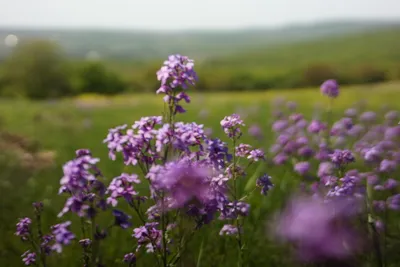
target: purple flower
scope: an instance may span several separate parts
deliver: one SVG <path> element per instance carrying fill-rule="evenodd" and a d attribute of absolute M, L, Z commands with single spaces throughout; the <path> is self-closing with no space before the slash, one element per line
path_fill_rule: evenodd
<path fill-rule="evenodd" d="M 307 174 L 309 172 L 310 168 L 311 167 L 309 162 L 298 162 L 300 163 L 296 163 L 294 167 L 295 173 L 296 171 L 299 175 L 303 176 Z"/>
<path fill-rule="evenodd" d="M 219 235 L 223 236 L 224 235 L 230 236 L 235 235 L 238 233 L 238 228 L 236 226 L 227 224 L 225 225 L 224 225 L 220 231 Z"/>
<path fill-rule="evenodd" d="M 358 112 L 357 109 L 353 108 L 349 108 L 351 109 L 347 109 L 345 112 L 345 116 L 350 117 L 354 117 L 356 116 Z"/>
<path fill-rule="evenodd" d="M 302 120 L 304 116 L 302 114 L 298 113 L 293 113 L 295 114 L 291 114 L 289 117 L 289 120 L 296 123 Z"/>
<path fill-rule="evenodd" d="M 219 139 L 214 139 L 210 140 L 206 140 L 206 150 L 208 153 L 208 158 L 211 162 L 217 169 L 221 169 L 225 167 L 225 162 L 230 162 L 232 158 L 232 154 L 229 154 L 227 145 Z"/>
<path fill-rule="evenodd" d="M 281 165 L 288 161 L 288 156 L 282 153 L 277 155 L 273 158 L 273 161 L 276 166 L 277 165 Z"/>
<path fill-rule="evenodd" d="M 170 55 L 161 68 L 157 73 L 157 79 L 161 82 L 161 86 L 157 93 L 168 93 L 177 87 L 181 87 L 183 89 L 187 89 L 189 85 L 194 85 L 197 78 L 196 72 L 194 70 L 194 61 L 185 56 L 178 55 Z"/>
<path fill-rule="evenodd" d="M 276 234 L 281 240 L 297 243 L 298 255 L 302 260 L 309 261 L 317 261 L 323 259 L 343 259 L 352 255 L 359 247 L 360 243 L 360 239 L 351 223 L 354 216 L 358 210 L 358 202 L 351 201 L 343 199 L 333 199 L 327 203 L 318 199 L 312 198 L 294 198 L 279 217 L 275 228 Z"/>
<path fill-rule="evenodd" d="M 90 207 L 88 203 L 86 203 L 92 199 L 93 194 L 86 194 L 80 193 L 69 197 L 65 203 L 64 207 L 58 215 L 58 217 L 62 217 L 65 214 L 70 211 L 77 214 L 79 217 L 83 217 L 87 215 L 88 215 L 88 211 Z"/>
<path fill-rule="evenodd" d="M 286 120 L 277 120 L 279 121 L 275 121 L 272 126 L 273 131 L 278 132 L 282 132 L 286 127 L 287 129 L 288 123 Z"/>
<path fill-rule="evenodd" d="M 400 138 L 400 126 L 399 125 L 392 127 L 388 127 L 385 132 L 384 136 L 386 140 L 395 140 Z"/>
<path fill-rule="evenodd" d="M 353 153 L 349 150 L 335 150 L 330 156 L 331 160 L 334 164 L 338 166 L 342 166 L 346 165 L 355 161 L 355 159 Z"/>
<path fill-rule="evenodd" d="M 42 250 L 46 255 L 50 255 L 52 251 L 52 249 L 50 245 L 50 242 L 54 240 L 54 239 L 53 235 L 44 235 L 42 238 L 40 246 Z"/>
<path fill-rule="evenodd" d="M 210 171 L 205 167 L 196 166 L 196 165 L 184 162 L 170 162 L 155 175 L 153 186 L 158 190 L 163 190 L 170 196 L 174 203 L 172 205 L 176 207 L 181 207 L 189 201 L 193 199 L 196 199 L 200 201 L 205 201 L 209 197 L 210 187 L 209 177 Z"/>
<path fill-rule="evenodd" d="M 175 125 L 174 135 L 175 137 L 175 147 L 183 151 L 187 151 L 189 147 L 198 146 L 206 139 L 203 128 L 204 127 L 203 125 L 199 125 L 194 122 L 190 123 L 177 122 Z"/>
<path fill-rule="evenodd" d="M 363 133 L 365 129 L 364 126 L 363 126 L 359 124 L 355 124 L 357 125 L 353 125 L 353 127 L 347 131 L 347 134 L 350 136 L 355 137 L 359 136 Z"/>
<path fill-rule="evenodd" d="M 91 245 L 92 241 L 89 239 L 82 239 L 78 241 L 80 242 L 79 243 L 82 247 L 87 248 Z"/>
<path fill-rule="evenodd" d="M 112 212 L 113 215 L 115 219 L 115 223 L 114 223 L 116 226 L 120 226 L 122 229 L 126 229 L 133 225 L 132 224 L 129 220 L 131 219 L 131 216 L 130 216 L 119 210 L 114 209 Z"/>
<path fill-rule="evenodd" d="M 262 131 L 260 127 L 258 125 L 254 124 L 255 125 L 250 126 L 248 130 L 249 135 L 253 137 L 261 139 L 263 135 Z"/>
<path fill-rule="evenodd" d="M 248 216 L 249 212 L 250 206 L 249 204 L 241 201 L 235 201 L 233 202 L 229 202 L 225 203 L 224 207 L 222 208 L 221 219 L 235 219 L 239 216 L 244 216 L 242 217 Z"/>
<path fill-rule="evenodd" d="M 390 124 L 394 122 L 397 123 L 400 119 L 400 115 L 398 111 L 392 110 L 394 111 L 390 111 L 385 114 L 385 118 Z"/>
<path fill-rule="evenodd" d="M 327 96 L 331 98 L 336 98 L 339 94 L 339 86 L 336 80 L 330 79 L 331 80 L 327 80 L 321 85 L 320 89 L 322 94 Z"/>
<path fill-rule="evenodd" d="M 146 223 L 145 225 L 140 227 L 133 230 L 133 234 L 132 236 L 137 239 L 139 246 L 147 245 L 151 246 L 148 252 L 153 252 L 154 250 L 153 245 L 156 246 L 160 246 L 161 244 L 161 239 L 162 235 L 160 230 L 157 229 L 158 223 Z"/>
<path fill-rule="evenodd" d="M 329 162 L 321 162 L 319 165 L 317 174 L 319 178 L 321 178 L 325 176 L 328 176 L 333 174 L 334 166 Z"/>
<path fill-rule="evenodd" d="M 396 188 L 397 188 L 399 183 L 394 179 L 390 178 L 385 182 L 384 187 L 387 190 L 392 190 Z"/>
<path fill-rule="evenodd" d="M 70 221 L 66 221 L 66 222 L 55 225 L 51 227 L 52 233 L 53 234 L 55 239 L 55 243 L 52 247 L 52 249 L 59 253 L 63 252 L 62 251 L 62 247 L 65 245 L 69 245 L 74 238 L 75 240 L 75 235 L 71 232 L 68 229 L 71 224 L 71 222 Z"/>
<path fill-rule="evenodd" d="M 241 129 L 240 128 L 241 126 L 245 126 L 244 122 L 243 122 L 238 114 L 233 114 L 230 116 L 226 116 L 220 123 L 225 133 L 231 138 L 236 138 L 240 137 L 241 133 Z"/>
<path fill-rule="evenodd" d="M 28 251 L 25 252 L 21 255 L 23 263 L 27 266 L 34 265 L 36 262 L 36 253 L 32 252 L 31 253 L 29 249 Z"/>
<path fill-rule="evenodd" d="M 133 253 L 127 253 L 129 254 L 125 254 L 124 257 L 123 261 L 128 264 L 132 264 L 136 262 L 136 255 Z"/>
<path fill-rule="evenodd" d="M 265 155 L 263 151 L 259 149 L 255 149 L 251 151 L 250 152 L 247 158 L 254 161 L 264 160 L 265 159 Z"/>
<path fill-rule="evenodd" d="M 326 130 L 327 127 L 326 124 L 321 122 L 322 121 L 317 120 L 313 120 L 309 125 L 307 129 L 309 133 L 319 133 L 325 130 Z"/>
<path fill-rule="evenodd" d="M 379 179 L 377 175 L 372 174 L 368 173 L 366 176 L 366 177 L 368 184 L 372 185 L 376 185 L 379 181 Z"/>
<path fill-rule="evenodd" d="M 371 111 L 369 111 L 362 113 L 360 116 L 360 121 L 364 122 L 365 123 L 370 123 L 375 121 L 376 119 L 376 113 Z"/>
<path fill-rule="evenodd" d="M 27 240 L 30 233 L 30 226 L 32 222 L 30 218 L 26 217 L 21 219 L 20 219 L 16 225 L 16 230 L 15 235 L 21 237 L 22 240 Z"/>
<path fill-rule="evenodd" d="M 96 177 L 100 175 L 100 172 L 96 166 L 96 163 L 99 162 L 99 159 L 93 158 L 89 155 L 82 155 L 66 163 L 63 167 L 64 175 L 60 181 L 61 187 L 59 192 L 66 192 L 77 193 L 86 192 L 90 190 L 90 186 L 92 182 L 96 180 Z"/>
<path fill-rule="evenodd" d="M 277 143 L 280 145 L 285 145 L 290 141 L 290 137 L 288 135 L 282 134 L 280 135 L 279 135 L 277 139 Z"/>
<path fill-rule="evenodd" d="M 393 209 L 391 210 L 396 210 L 396 211 L 400 210 L 400 194 L 395 194 L 397 195 L 392 196 L 387 199 L 388 208 Z"/>
<path fill-rule="evenodd" d="M 269 190 L 274 186 L 271 180 L 271 176 L 267 175 L 269 174 L 265 174 L 263 175 L 257 179 L 256 184 L 256 186 L 261 188 L 261 193 L 264 195 L 266 195 Z"/>
<path fill-rule="evenodd" d="M 140 182 L 137 175 L 135 174 L 130 175 L 125 173 L 123 173 L 118 177 L 114 178 L 111 182 L 108 188 L 106 193 L 110 194 L 110 197 L 107 198 L 107 203 L 110 204 L 115 207 L 117 205 L 118 201 L 117 199 L 121 197 L 125 198 L 128 202 L 132 201 L 133 197 L 137 195 L 138 194 L 135 190 L 134 188 L 134 184 L 139 184 Z"/>
<path fill-rule="evenodd" d="M 386 159 L 382 160 L 379 167 L 379 171 L 382 172 L 390 172 L 394 171 L 397 167 L 397 163 L 395 161 L 387 160 L 389 159 Z"/>
<path fill-rule="evenodd" d="M 386 209 L 386 205 L 385 201 L 378 201 L 374 200 L 373 203 L 374 209 L 377 211 L 384 211 Z"/>
<path fill-rule="evenodd" d="M 366 151 L 364 154 L 364 159 L 368 162 L 378 162 L 380 161 L 382 157 L 384 152 L 380 147 L 376 146 L 375 146 L 370 149 L 366 150 Z"/>
<path fill-rule="evenodd" d="M 340 196 L 347 197 L 360 197 L 361 195 L 360 188 L 359 190 L 358 184 L 359 180 L 357 176 L 346 175 L 346 176 L 340 179 L 339 178 L 339 183 L 338 183 L 329 190 L 327 194 L 328 197 L 342 197 Z"/>
<path fill-rule="evenodd" d="M 315 154 L 314 158 L 320 161 L 323 161 L 330 160 L 330 158 L 331 150 L 325 145 L 327 144 L 321 144 L 319 145 L 319 149 Z"/>
<path fill-rule="evenodd" d="M 314 152 L 310 147 L 306 146 L 303 147 L 299 149 L 298 150 L 298 155 L 302 157 L 308 158 L 313 156 Z"/>
<path fill-rule="evenodd" d="M 240 144 L 240 145 L 236 147 L 235 151 L 235 155 L 239 157 L 247 157 L 250 153 L 252 147 L 250 145 L 246 144 Z"/>

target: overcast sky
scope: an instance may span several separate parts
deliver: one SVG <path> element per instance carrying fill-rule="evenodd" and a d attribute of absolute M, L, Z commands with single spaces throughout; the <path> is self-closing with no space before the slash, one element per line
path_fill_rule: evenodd
<path fill-rule="evenodd" d="M 384 19 L 389 20 L 400 19 L 400 0 L 144 0 L 140 1 L 136 0 L 0 0 L 0 26 L 58 27 L 144 29 L 186 29 L 199 28 L 206 29 L 239 28 L 253 26 L 278 26 L 296 23 L 306 23 L 318 21 L 337 19 Z"/>

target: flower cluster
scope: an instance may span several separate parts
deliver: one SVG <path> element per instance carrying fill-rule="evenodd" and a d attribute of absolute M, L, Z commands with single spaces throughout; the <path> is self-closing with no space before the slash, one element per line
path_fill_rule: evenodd
<path fill-rule="evenodd" d="M 133 227 L 132 242 L 135 247 L 135 251 L 127 251 L 122 261 L 133 267 L 136 263 L 138 253 L 153 253 L 160 266 L 175 266 L 185 245 L 199 228 L 216 220 L 222 220 L 225 224 L 220 231 L 220 235 L 234 235 L 242 245 L 244 232 L 243 224 L 250 211 L 250 204 L 245 201 L 256 190 L 244 190 L 239 184 L 244 179 L 247 169 L 239 164 L 239 160 L 247 166 L 255 165 L 266 159 L 263 151 L 246 144 L 237 143 L 243 132 L 244 123 L 239 114 L 227 116 L 221 120 L 222 129 L 233 142 L 232 147 L 220 139 L 213 138 L 205 131 L 204 126 L 195 122 L 182 122 L 177 120 L 176 115 L 185 111 L 181 105 L 181 99 L 188 103 L 190 99 L 186 92 L 190 84 L 194 86 L 197 78 L 192 59 L 180 55 L 171 55 L 157 73 L 157 78 L 162 84 L 156 92 L 165 94 L 164 100 L 167 108 L 162 116 L 150 116 L 141 118 L 129 126 L 127 124 L 111 128 L 103 141 L 107 146 L 110 159 L 114 161 L 120 156 L 126 166 L 136 166 L 140 173 L 120 173 L 111 180 L 108 185 L 104 184 L 105 179 L 97 166 L 100 160 L 93 157 L 88 149 L 77 150 L 75 158 L 64 164 L 59 193 L 68 195 L 65 205 L 58 217 L 70 212 L 80 216 L 81 232 L 80 237 L 70 231 L 71 222 L 65 222 L 52 226 L 50 234 L 35 236 L 40 242 L 40 248 L 33 246 L 34 252 L 27 251 L 23 256 L 23 261 L 27 264 L 35 264 L 40 259 L 43 265 L 51 251 L 62 252 L 64 246 L 77 241 L 82 251 L 82 261 L 84 266 L 102 266 L 99 243 L 106 242 L 110 229 L 115 226 L 125 230 Z M 26 241 L 32 237 L 31 219 L 23 218 L 17 225 L 17 235 Z M 253 189 L 260 187 L 264 196 L 273 186 L 270 175 L 263 175 L 256 182 L 252 181 Z M 113 216 L 113 223 L 104 228 L 97 219 L 100 213 Z M 253 127 L 250 132 L 254 135 L 260 136 L 260 129 Z M 35 206 L 35 210 L 40 214 L 44 206 Z M 241 246 L 237 248 L 243 255 L 245 246 Z M 137 220 L 132 220 L 131 212 L 135 213 Z M 295 121 L 301 124 L 301 118 Z M 128 206 L 131 211 L 124 211 Z"/>
<path fill-rule="evenodd" d="M 280 239 L 297 244 L 300 259 L 308 261 L 344 259 L 354 255 L 355 250 L 361 249 L 360 233 L 356 234 L 354 223 L 361 212 L 360 203 L 367 203 L 364 210 L 365 221 L 372 225 L 372 232 L 385 227 L 384 212 L 399 210 L 399 191 L 398 182 L 391 177 L 395 174 L 400 161 L 400 127 L 396 122 L 398 111 L 389 111 L 383 115 L 383 122 L 379 125 L 377 112 L 366 111 L 359 107 L 351 108 L 345 111 L 344 117 L 336 121 L 324 122 L 315 118 L 308 122 L 301 114 L 295 112 L 294 108 L 283 110 L 285 105 L 281 104 L 274 109 L 275 118 L 271 128 L 276 134 L 275 143 L 269 148 L 273 165 L 281 167 L 288 166 L 299 179 L 303 193 L 310 194 L 312 198 L 295 198 L 284 213 L 280 215 L 275 227 L 276 233 Z M 339 94 L 337 81 L 328 80 L 321 87 L 322 94 L 335 99 Z M 332 110 L 328 109 L 327 117 L 332 118 Z M 329 240 L 329 246 L 325 246 L 327 240 Z M 351 169 L 352 165 L 359 169 Z M 290 223 L 296 221 L 295 225 Z"/>
<path fill-rule="evenodd" d="M 179 103 L 183 99 L 186 103 L 190 103 L 190 98 L 186 93 L 182 91 L 188 89 L 189 85 L 194 85 L 198 78 L 196 73 L 194 70 L 194 61 L 185 56 L 184 56 L 178 54 L 169 56 L 168 60 L 166 60 L 161 68 L 157 73 L 157 78 L 161 83 L 161 87 L 157 90 L 157 94 L 161 93 L 165 94 L 164 102 L 168 103 L 171 110 L 173 114 L 180 113 L 184 113 L 185 111 Z"/>
<path fill-rule="evenodd" d="M 394 227 L 386 221 L 390 214 L 400 210 L 400 184 L 396 179 L 400 162 L 400 126 L 396 123 L 400 116 L 397 111 L 389 111 L 384 114 L 367 110 L 359 106 L 346 110 L 342 118 L 334 121 L 332 104 L 326 114 L 318 110 L 311 119 L 297 111 L 297 103 L 280 101 L 274 104 L 272 130 L 275 135 L 267 157 L 263 150 L 241 142 L 246 129 L 243 119 L 254 111 L 243 110 L 223 118 L 220 122 L 226 141 L 213 137 L 201 123 L 179 121 L 177 116 L 185 111 L 180 102 L 191 103 L 187 92 L 197 79 L 193 60 L 181 55 L 171 55 L 156 74 L 161 84 L 157 92 L 164 94 L 165 110 L 162 116 L 143 117 L 133 122 L 110 129 L 103 143 L 107 145 L 109 158 L 118 165 L 117 157 L 123 164 L 123 172 L 116 173 L 108 180 L 99 169 L 100 159 L 93 157 L 88 149 L 77 150 L 75 157 L 64 165 L 59 193 L 66 196 L 66 203 L 57 217 L 76 214 L 79 218 L 79 232 L 73 232 L 72 219 L 49 227 L 46 233 L 41 216 L 44 209 L 43 202 L 33 203 L 34 217 L 18 219 L 15 235 L 32 247 L 21 255 L 24 265 L 46 266 L 46 257 L 63 252 L 65 246 L 77 243 L 82 253 L 82 266 L 104 266 L 103 250 L 112 230 L 129 232 L 132 245 L 120 255 L 119 261 L 133 267 L 148 253 L 158 267 L 177 266 L 190 240 L 206 225 L 217 225 L 219 235 L 231 240 L 237 248 L 238 266 L 247 266 L 247 221 L 260 221 L 249 214 L 262 213 L 259 208 L 252 206 L 255 193 L 267 201 L 276 194 L 272 191 L 275 183 L 283 190 L 289 185 L 298 185 L 302 196 L 292 198 L 273 222 L 274 235 L 281 241 L 291 242 L 301 261 L 335 264 L 330 266 L 343 266 L 362 250 L 364 241 L 372 240 L 375 248 L 381 248 L 380 239 L 386 240 L 386 230 Z M 322 94 L 328 96 L 331 104 L 339 96 L 339 84 L 334 80 L 329 80 L 320 85 Z M 263 135 L 259 125 L 254 124 L 246 131 L 258 141 Z M 265 167 L 269 174 L 271 169 L 288 169 L 282 177 L 272 177 L 263 172 Z M 113 218 L 105 224 L 106 216 Z"/>

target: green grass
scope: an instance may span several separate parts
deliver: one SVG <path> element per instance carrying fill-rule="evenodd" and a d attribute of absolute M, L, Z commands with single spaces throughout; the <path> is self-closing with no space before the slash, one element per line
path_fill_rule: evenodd
<path fill-rule="evenodd" d="M 15 167 L 3 166 L 0 175 L 1 214 L 0 219 L 0 266 L 20 266 L 20 255 L 26 249 L 14 235 L 16 218 L 31 214 L 31 205 L 33 201 L 43 200 L 46 206 L 45 225 L 55 222 L 57 214 L 63 205 L 66 197 L 56 195 L 62 173 L 62 164 L 74 156 L 74 151 L 79 148 L 90 148 L 94 155 L 101 158 L 100 167 L 109 180 L 126 170 L 121 162 L 112 162 L 107 157 L 107 148 L 102 142 L 106 135 L 108 128 L 125 123 L 131 124 L 142 116 L 159 115 L 163 109 L 162 96 L 139 94 L 105 99 L 97 96 L 84 96 L 74 100 L 68 99 L 57 102 L 1 101 L 0 108 L 3 129 L 28 136 L 39 141 L 44 149 L 54 150 L 57 154 L 55 166 L 40 172 L 22 171 Z M 317 87 L 294 91 L 273 91 L 250 93 L 246 92 L 238 93 L 192 94 L 192 103 L 185 106 L 188 112 L 180 118 L 185 121 L 197 121 L 214 130 L 215 137 L 224 137 L 218 123 L 223 117 L 241 109 L 246 111 L 248 115 L 245 121 L 248 126 L 257 122 L 263 129 L 266 136 L 262 142 L 256 142 L 245 134 L 243 142 L 260 146 L 266 150 L 272 141 L 272 136 L 269 129 L 271 120 L 270 114 L 272 101 L 277 97 L 281 97 L 298 102 L 300 111 L 305 113 L 308 119 L 315 113 L 314 105 L 319 104 L 323 107 L 327 105 L 328 100 L 321 96 Z M 266 238 L 266 224 L 271 213 L 282 205 L 287 187 L 292 179 L 290 173 L 281 168 L 269 168 L 262 166 L 276 180 L 277 186 L 268 197 L 256 196 L 250 199 L 252 210 L 245 228 L 249 242 L 249 258 L 252 266 L 289 266 L 288 258 L 284 251 L 276 246 Z M 184 258 L 184 267 L 196 266 L 200 245 L 202 249 L 201 266 L 236 266 L 236 253 L 233 240 L 227 245 L 225 239 L 218 237 L 217 229 L 205 227 L 196 236 L 188 252 Z M 342 88 L 340 97 L 335 101 L 334 110 L 335 117 L 340 117 L 344 110 L 356 102 L 364 99 L 370 109 L 379 110 L 383 104 L 400 111 L 400 83 L 391 83 L 372 86 L 358 86 Z M 112 258 L 120 258 L 131 249 L 133 242 L 129 232 L 113 231 L 107 247 L 103 247 L 104 256 Z M 67 247 L 61 259 L 52 258 L 50 266 L 79 266 L 80 248 Z M 208 110 L 210 114 L 206 118 L 198 116 L 201 110 Z M 123 266 L 119 263 L 108 262 L 106 266 Z M 152 266 L 146 259 L 140 266 Z M 75 225 L 73 229 L 78 233 L 80 228 Z M 138 226 L 138 221 L 134 219 L 134 224 Z M 71 217 L 75 224 L 77 220 Z"/>

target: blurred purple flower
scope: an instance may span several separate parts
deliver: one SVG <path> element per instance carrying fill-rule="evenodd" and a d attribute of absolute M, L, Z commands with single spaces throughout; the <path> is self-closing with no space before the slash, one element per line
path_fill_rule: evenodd
<path fill-rule="evenodd" d="M 261 130 L 260 126 L 259 126 L 255 124 L 253 124 L 253 125 L 249 127 L 248 132 L 249 135 L 258 139 L 261 139 L 263 136 L 262 130 Z"/>
<path fill-rule="evenodd" d="M 132 224 L 130 221 L 131 217 L 132 216 L 130 216 L 119 210 L 114 209 L 112 212 L 113 216 L 114 216 L 115 220 L 114 224 L 117 226 L 121 227 L 122 229 L 126 229 L 133 225 Z"/>
<path fill-rule="evenodd" d="M 376 121 L 376 117 L 377 117 L 375 112 L 369 111 L 367 111 L 361 114 L 359 119 L 361 119 L 359 120 L 365 123 L 371 123 Z"/>
<path fill-rule="evenodd" d="M 23 263 L 27 266 L 35 265 L 36 263 L 36 253 L 32 252 L 31 253 L 29 249 L 28 251 L 25 252 L 21 255 Z"/>
<path fill-rule="evenodd" d="M 325 123 L 320 122 L 322 121 L 317 120 L 313 120 L 309 125 L 307 129 L 309 133 L 320 133 L 322 131 L 326 130 L 327 127 Z"/>
<path fill-rule="evenodd" d="M 27 240 L 30 233 L 30 225 L 32 224 L 32 220 L 30 218 L 26 217 L 21 219 L 20 219 L 16 225 L 16 230 L 15 235 L 21 237 L 22 240 Z"/>
<path fill-rule="evenodd" d="M 136 255 L 133 253 L 127 253 L 129 254 L 125 254 L 124 257 L 123 261 L 126 263 L 130 265 L 131 264 L 135 263 L 136 261 Z"/>
<path fill-rule="evenodd" d="M 281 132 L 288 126 L 288 122 L 285 120 L 277 120 L 279 121 L 275 121 L 272 126 L 273 131 L 277 132 Z"/>
<path fill-rule="evenodd" d="M 273 159 L 274 164 L 277 165 L 281 165 L 288 161 L 288 156 L 282 153 L 281 154 L 277 154 Z"/>
<path fill-rule="evenodd" d="M 384 188 L 387 190 L 392 190 L 398 187 L 399 183 L 395 179 L 389 178 L 384 184 Z"/>
<path fill-rule="evenodd" d="M 269 174 L 264 174 L 256 180 L 256 186 L 260 188 L 261 188 L 261 193 L 264 195 L 266 195 L 269 190 L 274 186 L 271 180 L 271 176 L 267 175 Z"/>
<path fill-rule="evenodd" d="M 75 235 L 71 232 L 68 229 L 71 224 L 71 222 L 70 221 L 66 221 L 66 222 L 55 225 L 51 227 L 52 233 L 53 234 L 55 239 L 55 243 L 52 247 L 52 249 L 59 253 L 63 252 L 62 251 L 62 247 L 65 245 L 69 245 L 74 238 L 75 240 Z"/>
<path fill-rule="evenodd" d="M 350 117 L 354 117 L 356 116 L 358 112 L 357 109 L 353 108 L 349 108 L 351 109 L 347 109 L 345 112 L 345 116 Z"/>
<path fill-rule="evenodd" d="M 260 149 L 255 149 L 250 151 L 248 157 L 246 157 L 250 160 L 252 160 L 256 162 L 260 160 L 265 160 L 265 153 Z"/>
<path fill-rule="evenodd" d="M 394 171 L 397 167 L 397 163 L 395 161 L 387 160 L 389 159 L 386 159 L 382 160 L 379 167 L 379 171 L 382 172 L 390 172 Z"/>
<path fill-rule="evenodd" d="M 208 199 L 210 191 L 210 182 L 209 180 L 210 170 L 205 167 L 196 166 L 196 165 L 184 162 L 177 161 L 168 163 L 165 167 L 161 169 L 155 177 L 153 186 L 158 190 L 163 190 L 170 196 L 173 201 L 173 207 L 181 207 L 191 200 L 195 199 L 202 202 Z"/>
<path fill-rule="evenodd" d="M 238 228 L 236 226 L 227 224 L 225 225 L 224 225 L 220 231 L 219 235 L 225 235 L 229 236 L 236 235 L 238 232 Z"/>
<path fill-rule="evenodd" d="M 335 98 L 338 97 L 339 93 L 339 86 L 336 80 L 330 79 L 331 80 L 327 80 L 321 85 L 320 89 L 322 94 L 327 96 L 331 98 Z"/>
<path fill-rule="evenodd" d="M 333 174 L 334 168 L 333 164 L 329 162 L 321 162 L 319 165 L 317 174 L 319 178 L 321 178 L 325 176 L 328 176 Z"/>
<path fill-rule="evenodd" d="M 350 150 L 338 150 L 338 149 L 334 151 L 330 156 L 332 163 L 333 163 L 337 166 L 342 166 L 346 165 L 355 161 L 355 158 L 353 154 Z"/>
<path fill-rule="evenodd" d="M 309 172 L 310 168 L 311 167 L 309 162 L 298 162 L 300 163 L 296 163 L 294 167 L 294 171 L 298 173 L 299 175 L 303 176 L 307 174 Z"/>
<path fill-rule="evenodd" d="M 294 198 L 279 217 L 275 227 L 275 233 L 281 240 L 297 243 L 298 255 L 302 260 L 309 261 L 314 261 L 330 259 L 342 259 L 350 257 L 356 250 L 360 249 L 360 237 L 351 223 L 358 210 L 357 202 L 341 199 L 333 199 L 327 203 L 321 200 L 310 197 Z"/>
<path fill-rule="evenodd" d="M 389 209 L 396 210 L 396 211 L 400 210 L 400 194 L 395 194 L 397 195 L 392 196 L 387 199 L 387 204 Z"/>

